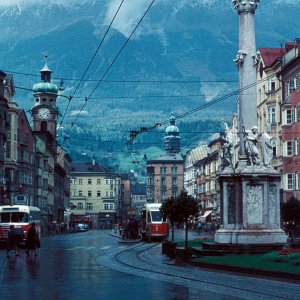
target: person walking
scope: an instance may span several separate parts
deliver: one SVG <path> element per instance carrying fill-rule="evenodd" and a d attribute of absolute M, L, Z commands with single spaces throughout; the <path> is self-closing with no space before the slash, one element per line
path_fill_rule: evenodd
<path fill-rule="evenodd" d="M 35 227 L 35 223 L 34 222 L 32 223 L 27 235 L 26 242 L 27 251 L 26 252 L 27 256 L 29 256 L 30 251 L 33 251 L 35 256 L 37 256 L 36 248 L 40 248 L 40 243 L 39 236 L 37 232 Z"/>
<path fill-rule="evenodd" d="M 14 225 L 10 225 L 10 230 L 8 231 L 7 248 L 7 258 L 11 257 L 10 256 L 10 252 L 14 250 L 15 252 L 15 256 L 19 256 L 18 251 L 18 235 L 14 227 Z"/>

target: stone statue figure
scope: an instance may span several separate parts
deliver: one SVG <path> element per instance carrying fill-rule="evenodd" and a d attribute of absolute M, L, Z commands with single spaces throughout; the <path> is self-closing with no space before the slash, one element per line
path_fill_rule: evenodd
<path fill-rule="evenodd" d="M 260 165 L 260 160 L 258 154 L 258 146 L 257 148 L 258 140 L 258 130 L 257 126 L 253 126 L 250 131 L 248 130 L 244 130 L 244 144 L 245 150 L 247 157 L 248 161 L 248 165 L 252 166 L 256 165 Z"/>
<path fill-rule="evenodd" d="M 270 136 L 271 129 L 271 125 L 268 123 L 265 128 L 265 130 L 262 136 L 262 155 L 263 165 L 266 167 L 271 167 L 272 158 L 273 158 L 272 136 Z"/>
<path fill-rule="evenodd" d="M 234 139 L 232 129 L 228 127 L 228 126 L 225 120 L 223 118 L 222 123 L 224 128 L 225 136 L 225 142 L 222 147 L 223 166 L 224 168 L 230 166 L 232 167 L 233 161 L 233 150 L 234 144 L 233 146 Z"/>

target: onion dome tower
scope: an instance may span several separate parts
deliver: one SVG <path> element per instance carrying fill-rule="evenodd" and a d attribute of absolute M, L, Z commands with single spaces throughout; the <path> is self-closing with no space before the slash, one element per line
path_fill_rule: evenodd
<path fill-rule="evenodd" d="M 35 101 L 33 109 L 32 107 L 33 123 L 34 131 L 48 132 L 55 138 L 56 136 L 57 118 L 56 99 L 58 95 L 58 89 L 57 85 L 51 82 L 51 74 L 52 72 L 47 65 L 47 56 L 45 56 L 45 63 L 44 67 L 40 70 L 41 77 L 41 81 L 33 85 L 33 94 Z"/>
<path fill-rule="evenodd" d="M 170 125 L 166 128 L 165 133 L 164 141 L 165 147 L 165 151 L 170 155 L 178 154 L 180 151 L 180 136 L 178 127 L 175 124 L 175 117 L 172 116 L 170 119 Z"/>

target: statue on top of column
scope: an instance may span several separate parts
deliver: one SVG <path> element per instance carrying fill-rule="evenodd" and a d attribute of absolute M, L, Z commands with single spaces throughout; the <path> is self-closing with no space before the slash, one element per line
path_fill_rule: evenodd
<path fill-rule="evenodd" d="M 256 7 L 257 9 L 259 2 L 260 4 L 260 0 L 232 0 L 232 2 L 236 10 L 237 8 L 238 12 L 239 13 L 248 12 L 255 13 Z"/>

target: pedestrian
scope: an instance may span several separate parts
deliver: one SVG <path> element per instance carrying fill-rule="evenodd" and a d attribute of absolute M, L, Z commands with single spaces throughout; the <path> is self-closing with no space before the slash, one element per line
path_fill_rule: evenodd
<path fill-rule="evenodd" d="M 18 245 L 19 239 L 18 234 L 15 229 L 14 226 L 15 225 L 10 225 L 10 230 L 8 231 L 7 248 L 7 258 L 11 257 L 10 256 L 10 251 L 15 251 L 15 256 L 19 256 L 18 251 Z"/>
<path fill-rule="evenodd" d="M 26 242 L 27 251 L 26 252 L 28 257 L 31 250 L 32 251 L 33 251 L 35 256 L 37 256 L 36 248 L 40 248 L 40 242 L 38 232 L 37 232 L 35 227 L 35 223 L 33 222 L 28 232 Z"/>

